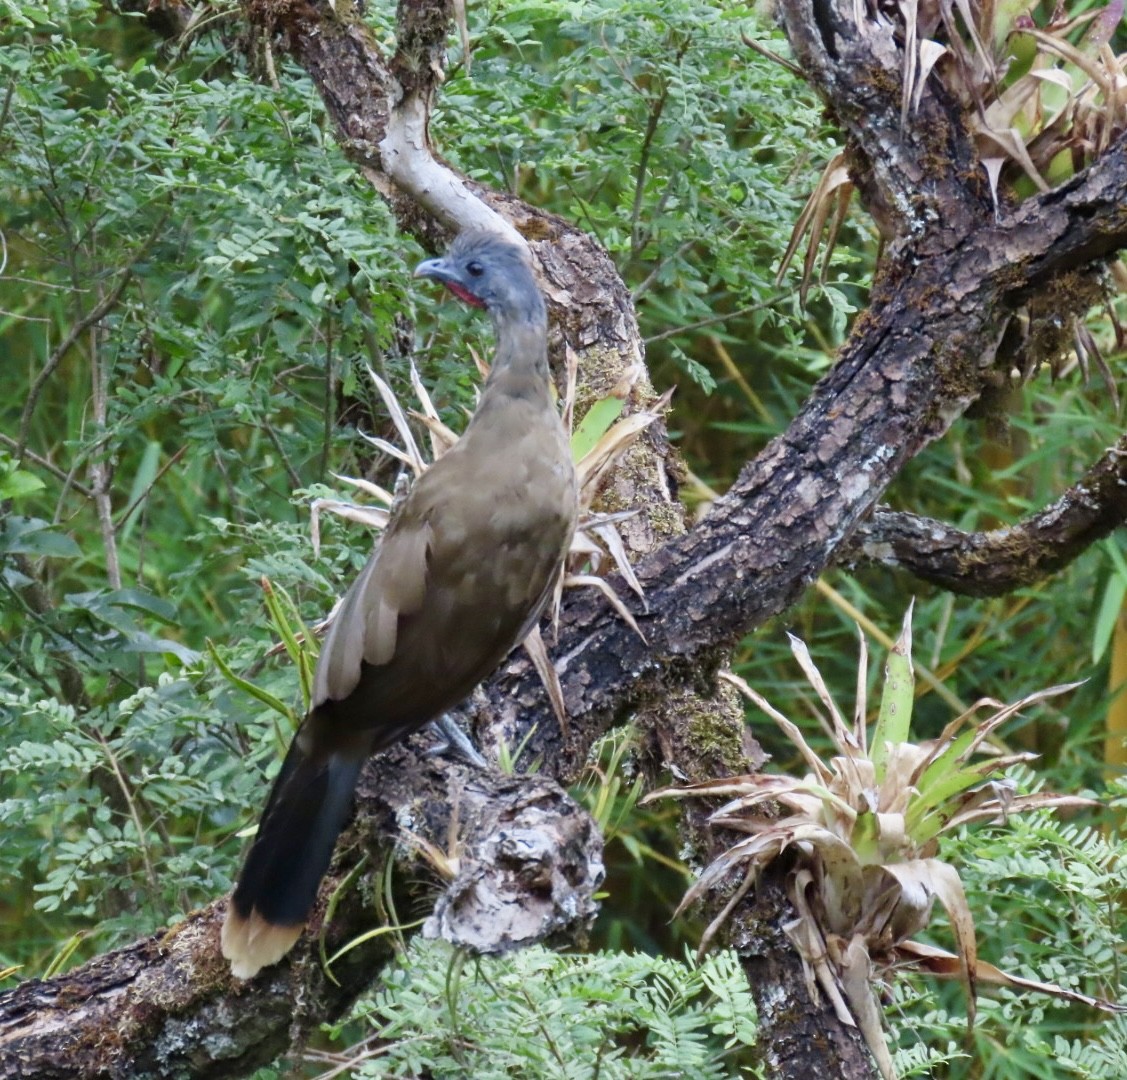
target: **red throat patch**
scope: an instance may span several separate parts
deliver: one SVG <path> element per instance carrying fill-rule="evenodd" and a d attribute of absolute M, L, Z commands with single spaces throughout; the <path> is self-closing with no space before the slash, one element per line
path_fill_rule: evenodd
<path fill-rule="evenodd" d="M 449 290 L 458 298 L 464 302 L 476 308 L 485 308 L 484 302 L 471 292 L 459 284 L 449 281 L 443 282 Z"/>

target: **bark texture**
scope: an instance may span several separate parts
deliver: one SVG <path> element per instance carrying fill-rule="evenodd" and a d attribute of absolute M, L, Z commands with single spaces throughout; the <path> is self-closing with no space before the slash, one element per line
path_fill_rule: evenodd
<path fill-rule="evenodd" d="M 1079 482 L 1043 510 L 1011 526 L 985 532 L 967 533 L 940 521 L 879 508 L 860 528 L 843 554 L 842 562 L 864 560 L 904 569 L 921 579 L 955 593 L 972 596 L 997 596 L 1037 582 L 1062 569 L 1093 544 L 1127 521 L 1127 436 L 1108 449 Z"/>
<path fill-rule="evenodd" d="M 432 915 L 464 940 L 483 944 L 477 926 L 489 925 L 489 952 L 553 938 L 560 928 L 592 916 L 590 896 L 601 881 L 601 839 L 588 816 L 550 779 L 505 776 L 452 764 L 402 747 L 381 755 L 360 781 L 357 819 L 342 838 L 312 923 L 318 929 L 304 936 L 292 957 L 245 983 L 233 980 L 217 946 L 226 900 L 193 913 L 177 926 L 49 980 L 30 980 L 0 997 L 0 1076 L 47 1078 L 235 1077 L 245 1075 L 302 1042 L 322 1021 L 340 1014 L 395 955 L 391 936 L 378 936 L 325 964 L 355 938 L 390 921 L 383 897 L 372 893 L 397 840 L 412 836 L 420 853 L 430 844 L 435 853 L 392 875 L 396 890 L 394 908 L 405 921 L 416 918 L 421 897 L 401 883 L 407 875 L 428 881 L 429 904 L 448 880 L 450 886 Z M 378 869 L 361 888 L 354 879 L 363 861 Z"/>
<path fill-rule="evenodd" d="M 942 554 L 942 528 L 872 511 L 904 464 L 947 430 L 982 390 L 1013 312 L 1034 300 L 1069 316 L 1092 298 L 1089 283 L 1104 259 L 1127 245 L 1127 143 L 1120 138 L 1095 165 L 1053 191 L 996 212 L 958 105 L 932 79 L 916 113 L 900 124 L 900 50 L 891 23 L 853 22 L 853 0 L 794 0 L 779 7 L 796 56 L 850 138 L 860 188 L 890 237 L 871 300 L 832 370 L 819 382 L 789 429 L 748 465 L 703 521 L 686 534 L 671 500 L 668 452 L 659 431 L 621 471 L 607 499 L 650 506 L 629 541 L 648 600 L 646 611 L 617 583 L 647 637 L 644 643 L 597 595 L 575 592 L 567 596 L 553 653 L 568 707 L 571 733 L 561 733 L 532 665 L 517 652 L 469 708 L 482 744 L 527 742 L 549 776 L 517 785 L 396 750 L 371 762 L 360 787 L 358 820 L 333 865 L 336 883 L 352 873 L 363 854 L 379 867 L 391 856 L 398 823 L 409 817 L 413 832 L 442 851 L 451 834 L 476 842 L 450 823 L 515 820 L 532 808 L 557 838 L 552 865 L 565 875 L 591 867 L 596 841 L 552 780 L 574 780 L 599 734 L 643 712 L 658 756 L 690 781 L 745 770 L 754 756 L 730 694 L 716 689 L 713 674 L 735 641 L 793 603 L 818 574 L 845 551 L 896 562 L 950 586 L 979 576 L 1000 538 L 961 539 L 955 556 Z M 309 1023 L 336 1014 L 374 979 L 386 954 L 378 944 L 346 954 L 327 981 L 308 937 L 292 958 L 243 987 L 232 984 L 218 957 L 217 934 L 223 900 L 166 934 L 101 958 L 73 973 L 0 996 L 0 1061 L 27 1077 L 229 1076 L 271 1060 Z M 557 363 L 576 355 L 592 398 L 617 385 L 642 356 L 629 299 L 609 260 L 567 223 L 409 159 L 422 139 L 451 11 L 446 3 L 402 3 L 399 52 L 385 60 L 346 3 L 252 0 L 247 15 L 310 72 L 354 160 L 392 202 L 405 228 L 435 243 L 486 209 L 529 241 L 558 327 Z M 764 1059 L 772 1077 L 870 1077 L 873 1067 L 855 1035 L 808 994 L 800 965 L 780 929 L 788 914 L 780 882 L 767 880 L 735 906 L 722 936 L 739 953 L 760 1010 Z M 1121 444 L 1060 504 L 1028 524 L 1051 557 L 1015 560 L 1008 580 L 1051 570 L 1123 519 Z M 375 925 L 374 911 L 348 888 L 324 930 L 327 950 Z M 723 841 L 700 826 L 705 809 L 688 809 L 685 829 L 701 861 Z M 709 903 L 711 919 L 741 883 L 736 880 Z M 445 923 L 463 893 L 454 891 L 434 919 Z M 653 393 L 641 377 L 630 390 L 631 400 Z M 480 943 L 481 919 L 470 917 L 468 931 Z M 460 817 L 470 796 L 479 810 Z M 541 862 L 526 877 L 544 879 Z"/>

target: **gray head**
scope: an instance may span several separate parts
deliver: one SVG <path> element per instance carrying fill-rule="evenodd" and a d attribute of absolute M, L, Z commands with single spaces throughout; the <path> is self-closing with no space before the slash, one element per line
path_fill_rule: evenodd
<path fill-rule="evenodd" d="M 544 302 L 523 250 L 496 233 L 477 231 L 467 231 L 460 234 L 443 257 L 424 261 L 415 270 L 415 277 L 427 277 L 440 281 L 463 302 L 488 310 L 495 323 L 516 322 L 545 323 L 547 318 Z"/>

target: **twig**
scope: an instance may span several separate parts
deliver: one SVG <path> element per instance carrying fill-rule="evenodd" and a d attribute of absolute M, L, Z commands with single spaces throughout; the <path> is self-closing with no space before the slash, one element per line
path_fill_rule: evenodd
<path fill-rule="evenodd" d="M 45 589 L 36 576 L 31 561 L 26 555 L 16 554 L 14 560 L 17 569 L 32 581 L 24 590 L 18 591 L 1 575 L 0 584 L 31 620 L 41 625 L 51 639 L 62 636 L 45 616 L 53 607 Z M 64 700 L 78 710 L 84 710 L 90 706 L 79 670 L 68 655 L 60 650 L 54 663 L 60 691 Z M 89 650 L 79 642 L 72 639 L 66 639 L 88 655 L 92 655 Z"/>
<path fill-rule="evenodd" d="M 138 843 L 150 890 L 155 894 L 158 887 L 158 882 L 145 839 L 145 831 L 138 812 L 133 794 L 126 779 L 121 770 L 117 758 L 105 737 L 96 729 L 89 729 L 95 740 L 101 747 L 109 763 L 124 798 L 137 833 Z"/>
<path fill-rule="evenodd" d="M 90 312 L 71 327 L 62 343 L 55 349 L 32 385 L 21 416 L 16 457 L 21 460 L 25 452 L 32 415 L 45 385 L 64 356 L 86 330 L 95 325 L 111 310 L 116 306 L 133 275 L 133 268 L 162 234 L 171 211 L 167 208 L 155 223 L 149 233 L 131 255 L 127 266 L 117 284 Z M 45 189 L 45 195 L 65 226 L 67 221 L 61 202 L 53 198 L 50 189 Z M 48 155 L 47 161 L 50 174 L 54 183 L 53 167 Z M 72 271 L 76 283 L 79 275 L 73 266 Z"/>
<path fill-rule="evenodd" d="M 59 494 L 53 519 L 54 524 L 59 524 L 63 516 L 63 504 L 71 487 L 83 487 L 90 492 L 89 498 L 94 499 L 94 491 L 81 485 L 76 477 L 80 469 L 89 457 L 101 451 L 104 445 L 112 436 L 112 432 L 105 432 L 88 445 L 79 449 L 66 474 Z"/>
<path fill-rule="evenodd" d="M 648 164 L 653 144 L 664 109 L 668 101 L 669 92 L 667 87 L 663 87 L 659 96 L 650 108 L 639 156 L 631 216 L 631 256 L 635 256 L 643 245 L 638 242 L 641 234 L 640 221 Z"/>
<path fill-rule="evenodd" d="M 165 474 L 184 454 L 187 450 L 187 445 L 180 447 L 158 471 L 154 478 L 123 512 L 119 516 L 118 526 L 123 526 L 137 508 L 149 495 Z"/>
<path fill-rule="evenodd" d="M 794 76 L 803 80 L 807 79 L 806 73 L 797 65 L 785 59 L 777 53 L 751 38 L 745 34 L 741 34 L 742 41 L 749 48 L 782 67 Z"/>
<path fill-rule="evenodd" d="M 277 451 L 293 487 L 297 488 L 302 486 L 302 478 L 290 461 L 272 423 L 266 422 L 261 426 L 271 443 Z"/>
<path fill-rule="evenodd" d="M 21 415 L 16 452 L 17 461 L 24 456 L 32 415 L 45 385 L 61 361 L 63 357 L 87 329 L 101 320 L 117 303 L 133 275 L 132 266 L 125 270 L 115 287 L 86 315 L 73 325 L 62 342 L 53 352 L 31 386 Z"/>
<path fill-rule="evenodd" d="M 96 511 L 102 538 L 105 555 L 107 579 L 112 589 L 120 589 L 122 584 L 110 490 L 112 478 L 112 470 L 105 454 L 92 459 L 89 468 Z M 94 421 L 100 434 L 107 430 L 108 403 L 108 373 L 101 354 L 98 328 L 94 324 L 91 329 L 91 368 Z"/>
<path fill-rule="evenodd" d="M 368 352 L 371 366 L 387 381 L 389 377 L 387 372 L 384 354 L 379 344 L 374 328 L 374 318 L 372 314 L 370 296 L 360 290 L 351 278 L 345 288 L 356 305 L 361 317 L 360 328 L 366 351 Z"/>
<path fill-rule="evenodd" d="M 23 458 L 52 475 L 77 491 L 86 498 L 93 498 L 93 491 L 79 482 L 75 481 L 71 475 L 48 460 L 26 448 L 23 452 Z M 0 432 L 0 443 L 14 450 L 18 450 L 18 441 Z"/>
<path fill-rule="evenodd" d="M 704 327 L 743 317 L 761 310 L 768 309 L 786 297 L 787 293 L 781 292 L 759 303 L 728 313 L 711 316 L 693 323 L 675 327 L 648 338 L 644 342 L 647 346 L 663 340 L 700 329 Z"/>
<path fill-rule="evenodd" d="M 693 236 L 681 244 L 672 255 L 659 258 L 645 279 L 631 290 L 631 299 L 634 303 L 647 291 L 662 269 L 672 259 L 678 258 L 687 250 L 699 241 L 699 237 Z"/>
<path fill-rule="evenodd" d="M 3 104 L 0 108 L 0 134 L 2 132 L 10 115 L 10 111 L 11 103 L 13 99 L 16 80 L 12 79 L 9 83 L 5 94 Z"/>

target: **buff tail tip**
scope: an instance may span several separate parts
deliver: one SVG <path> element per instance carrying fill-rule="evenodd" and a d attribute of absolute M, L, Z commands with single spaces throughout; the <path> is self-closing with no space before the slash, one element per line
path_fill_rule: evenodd
<path fill-rule="evenodd" d="M 260 970 L 276 963 L 289 952 L 302 933 L 305 924 L 291 925 L 272 925 L 254 908 L 245 916 L 238 911 L 233 901 L 229 905 L 221 933 L 221 953 L 230 963 L 232 975 L 241 981 L 253 978 Z"/>

